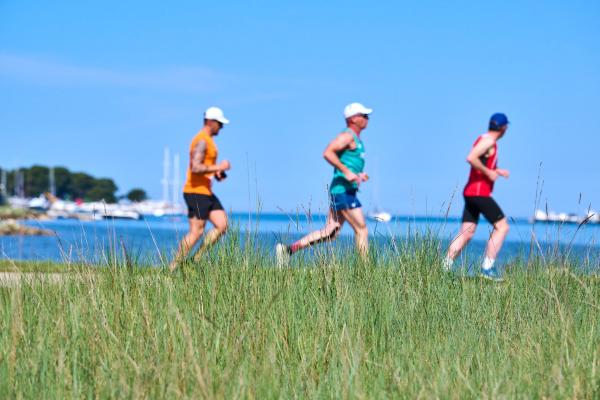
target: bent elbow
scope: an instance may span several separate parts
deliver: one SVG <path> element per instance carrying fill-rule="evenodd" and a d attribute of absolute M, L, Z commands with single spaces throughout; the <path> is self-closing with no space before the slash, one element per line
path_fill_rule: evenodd
<path fill-rule="evenodd" d="M 199 174 L 201 174 L 205 172 L 205 168 L 204 165 L 195 165 L 197 166 L 192 166 L 191 169 L 192 173 Z"/>

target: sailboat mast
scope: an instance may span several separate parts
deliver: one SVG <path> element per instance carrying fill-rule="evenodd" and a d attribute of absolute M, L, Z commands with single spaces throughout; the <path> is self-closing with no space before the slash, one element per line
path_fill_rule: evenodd
<path fill-rule="evenodd" d="M 170 152 L 168 147 L 164 147 L 163 170 L 163 177 L 161 181 L 162 186 L 163 190 L 163 197 L 162 195 L 163 202 L 167 203 L 169 199 L 169 188 L 170 180 L 169 182 L 170 164 Z"/>
<path fill-rule="evenodd" d="M 0 195 L 5 198 L 7 197 L 7 174 L 6 169 L 2 168 L 1 170 L 0 179 Z"/>
<path fill-rule="evenodd" d="M 55 172 L 54 167 L 50 167 L 49 172 L 49 192 L 53 195 L 51 196 L 56 196 L 55 174 Z"/>
<path fill-rule="evenodd" d="M 180 190 L 180 157 L 178 153 L 175 153 L 173 159 L 173 184 L 172 203 L 173 207 L 177 206 L 179 202 Z"/>

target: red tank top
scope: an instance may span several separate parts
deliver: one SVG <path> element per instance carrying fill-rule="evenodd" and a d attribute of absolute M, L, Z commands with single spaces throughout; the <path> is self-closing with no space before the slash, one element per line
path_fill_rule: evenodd
<path fill-rule="evenodd" d="M 480 196 L 487 197 L 491 196 L 494 184 L 484 173 L 472 167 L 471 168 L 468 181 L 463 192 L 464 196 Z M 489 169 L 495 170 L 497 165 L 497 146 L 495 142 L 480 158 L 480 161 Z M 475 147 L 482 138 L 483 134 L 474 142 L 473 147 Z"/>

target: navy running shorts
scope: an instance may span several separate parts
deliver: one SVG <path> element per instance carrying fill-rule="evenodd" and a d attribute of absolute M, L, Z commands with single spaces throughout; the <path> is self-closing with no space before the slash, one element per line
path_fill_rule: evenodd
<path fill-rule="evenodd" d="M 330 194 L 330 206 L 334 211 L 338 211 L 363 207 L 357 197 L 357 191 L 348 191 L 340 194 Z"/>

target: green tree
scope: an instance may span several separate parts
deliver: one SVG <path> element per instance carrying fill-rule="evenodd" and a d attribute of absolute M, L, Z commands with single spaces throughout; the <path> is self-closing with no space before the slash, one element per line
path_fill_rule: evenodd
<path fill-rule="evenodd" d="M 76 199 L 78 198 L 95 201 L 104 200 L 109 203 L 116 202 L 115 192 L 117 191 L 117 187 L 113 180 L 108 178 L 97 179 L 87 173 L 81 172 L 70 172 L 66 167 L 55 167 L 54 172 L 56 193 L 57 197 L 65 199 Z M 36 165 L 29 168 L 20 168 L 13 170 L 7 170 L 7 194 L 12 195 L 15 191 L 15 183 L 17 176 L 23 176 L 24 180 L 25 196 L 37 196 L 49 190 L 49 168 L 44 166 Z"/>
<path fill-rule="evenodd" d="M 55 178 L 56 192 L 56 196 L 63 199 L 70 198 L 72 197 L 71 178 L 71 172 L 67 168 L 63 167 L 55 167 Z"/>
<path fill-rule="evenodd" d="M 49 168 L 44 166 L 34 165 L 28 169 L 24 169 L 25 177 L 25 197 L 36 197 L 45 192 L 49 190 Z"/>
<path fill-rule="evenodd" d="M 86 194 L 85 198 L 92 201 L 99 201 L 103 200 L 108 203 L 112 203 L 116 202 L 116 198 L 115 193 L 118 188 L 112 179 L 104 178 L 99 179 L 95 179 L 91 188 Z"/>
<path fill-rule="evenodd" d="M 19 193 L 16 193 L 17 189 L 16 180 L 17 182 L 17 177 L 19 174 L 23 174 L 23 176 L 26 176 L 26 168 L 17 168 L 19 169 L 11 170 L 7 170 L 7 194 L 10 196 L 16 195 Z"/>
<path fill-rule="evenodd" d="M 7 170 L 7 184 L 6 189 L 8 196 L 12 196 L 14 193 L 15 187 L 14 182 L 15 184 L 15 171 L 13 170 Z"/>
<path fill-rule="evenodd" d="M 139 202 L 143 201 L 147 199 L 147 195 L 145 191 L 143 189 L 139 188 L 134 188 L 128 192 L 127 196 L 126 196 L 130 201 L 135 202 Z"/>
<path fill-rule="evenodd" d="M 85 173 L 81 172 L 71 173 L 71 188 L 70 192 L 71 196 L 75 199 L 79 198 L 84 199 L 87 197 L 88 193 L 95 185 L 95 179 L 91 176 Z"/>

